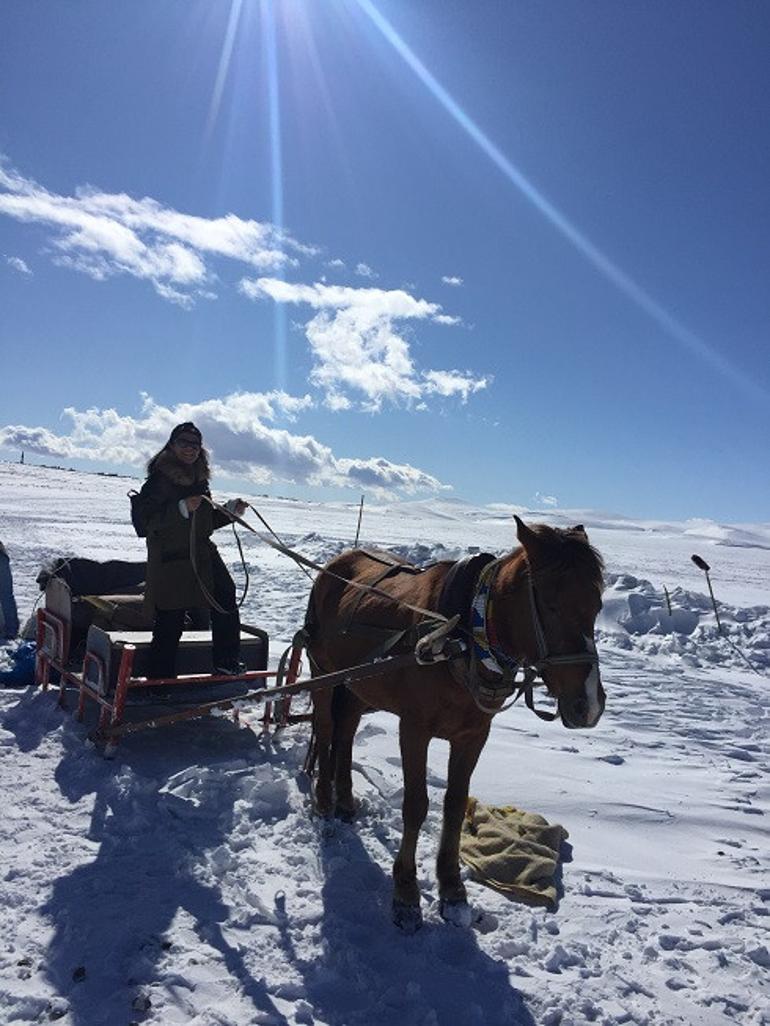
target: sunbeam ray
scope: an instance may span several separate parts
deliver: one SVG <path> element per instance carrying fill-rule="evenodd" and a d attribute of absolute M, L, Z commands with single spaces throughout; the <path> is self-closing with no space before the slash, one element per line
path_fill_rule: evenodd
<path fill-rule="evenodd" d="M 431 73 L 371 0 L 355 0 L 359 7 L 441 105 L 504 175 L 547 220 L 608 280 L 686 350 L 726 377 L 742 390 L 756 399 L 767 402 L 770 393 L 746 374 L 731 364 L 724 355 L 717 351 L 670 313 L 590 240 L 533 185 L 519 169 L 508 159 Z"/>
<path fill-rule="evenodd" d="M 205 128 L 205 140 L 209 141 L 218 117 L 225 83 L 230 66 L 239 23 L 243 0 L 231 0 L 231 3 L 227 26 L 215 82 Z"/>
<path fill-rule="evenodd" d="M 284 202 L 280 96 L 275 14 L 272 0 L 262 0 L 261 7 L 263 29 L 262 33 L 268 93 L 271 188 L 271 221 L 280 234 L 284 230 Z M 278 303 L 274 305 L 274 365 L 275 381 L 277 389 L 284 389 L 286 382 L 286 363 L 287 323 L 285 305 Z"/>

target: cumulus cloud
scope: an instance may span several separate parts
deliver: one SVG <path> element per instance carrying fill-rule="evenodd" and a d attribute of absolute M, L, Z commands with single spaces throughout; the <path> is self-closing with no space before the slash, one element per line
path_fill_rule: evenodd
<path fill-rule="evenodd" d="M 164 445 L 174 425 L 192 419 L 200 428 L 218 470 L 225 474 L 263 484 L 278 480 L 297 484 L 363 488 L 383 496 L 439 491 L 448 488 L 432 475 L 408 464 L 395 464 L 382 457 L 354 458 L 336 456 L 329 447 L 311 436 L 290 430 L 278 422 L 293 423 L 301 413 L 313 405 L 310 397 L 275 391 L 267 393 L 240 393 L 195 403 L 181 403 L 170 408 L 159 404 L 145 394 L 138 416 L 120 415 L 116 410 L 95 408 L 80 410 L 70 407 L 62 412 L 69 429 L 58 434 L 48 428 L 11 425 L 0 428 L 0 448 L 20 449 L 46 457 L 87 460 L 140 467 Z"/>
<path fill-rule="evenodd" d="M 5 260 L 8 265 L 19 273 L 26 275 L 32 275 L 32 271 L 27 264 L 22 258 L 14 256 L 6 256 Z"/>
<path fill-rule="evenodd" d="M 445 284 L 454 287 L 459 287 L 463 285 L 463 279 L 458 276 L 442 276 L 441 281 Z"/>
<path fill-rule="evenodd" d="M 187 309 L 202 299 L 214 299 L 212 257 L 234 259 L 261 273 L 297 265 L 300 257 L 317 256 L 318 251 L 297 241 L 271 224 L 242 219 L 232 214 L 212 219 L 178 212 L 150 198 L 137 199 L 124 193 L 108 193 L 89 187 L 78 188 L 72 197 L 54 193 L 4 164 L 0 156 L 0 214 L 49 229 L 48 248 L 55 263 L 101 281 L 117 275 L 129 275 L 148 282 L 162 299 Z M 458 370 L 421 370 L 415 364 L 408 335 L 410 322 L 428 322 L 446 327 L 461 324 L 461 318 L 445 313 L 440 305 L 412 295 L 413 290 L 333 285 L 323 281 L 312 284 L 293 283 L 266 275 L 240 280 L 240 292 L 253 300 L 269 298 L 278 303 L 309 306 L 315 313 L 303 327 L 314 361 L 309 382 L 323 392 L 323 400 L 328 409 L 379 411 L 387 401 L 423 410 L 427 396 L 458 397 L 464 402 L 472 394 L 486 387 L 491 379 Z M 378 277 L 368 264 L 358 263 L 354 274 L 371 280 Z M 29 270 L 20 258 L 6 258 L 20 274 Z M 328 267 L 345 268 L 341 259 L 329 260 Z"/>
<path fill-rule="evenodd" d="M 310 381 L 324 392 L 326 405 L 335 410 L 351 408 L 350 392 L 361 397 L 362 408 L 375 412 L 381 409 L 384 402 L 418 404 L 428 395 L 460 396 L 465 402 L 470 394 L 486 387 L 490 379 L 455 370 L 443 371 L 419 371 L 412 358 L 409 342 L 398 324 L 403 321 L 430 321 L 440 324 L 455 321 L 443 314 L 441 306 L 413 296 L 403 289 L 356 288 L 318 283 L 310 284 L 292 283 L 273 278 L 242 279 L 240 290 L 251 299 L 270 298 L 279 303 L 304 304 L 317 311 L 304 328 L 315 360 Z"/>
<path fill-rule="evenodd" d="M 377 279 L 379 276 L 370 266 L 363 262 L 359 262 L 356 266 L 354 272 L 357 276 L 370 279 Z"/>
<path fill-rule="evenodd" d="M 398 465 L 381 458 L 373 458 L 366 460 L 343 459 L 337 460 L 339 468 L 345 473 L 347 479 L 353 484 L 363 488 L 385 494 L 396 492 L 414 493 L 420 491 L 433 491 L 446 490 L 451 486 L 443 485 L 437 478 L 407 464 Z"/>
<path fill-rule="evenodd" d="M 223 257 L 246 263 L 259 272 L 298 263 L 298 256 L 315 255 L 315 248 L 301 244 L 271 224 L 244 219 L 232 214 L 212 219 L 181 213 L 150 198 L 135 199 L 124 193 L 104 193 L 90 187 L 79 188 L 72 197 L 54 193 L 6 166 L 0 165 L 0 213 L 19 221 L 46 225 L 53 233 L 50 240 L 56 263 L 87 274 L 98 281 L 124 273 L 150 282 L 161 297 L 187 307 L 202 296 L 211 295 L 204 285 L 213 278 L 206 259 Z"/>

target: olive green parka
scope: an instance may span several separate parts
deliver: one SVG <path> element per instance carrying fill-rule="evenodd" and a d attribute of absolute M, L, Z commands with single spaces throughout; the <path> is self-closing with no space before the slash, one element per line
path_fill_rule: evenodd
<path fill-rule="evenodd" d="M 170 449 L 164 449 L 149 462 L 147 479 L 140 492 L 138 501 L 145 524 L 148 555 L 145 600 L 147 611 L 206 607 L 210 604 L 199 583 L 199 577 L 209 594 L 214 590 L 212 562 L 221 558 L 210 537 L 213 531 L 229 522 L 227 517 L 216 511 L 206 502 L 202 502 L 195 513 L 186 518 L 179 508 L 180 500 L 199 495 L 210 496 L 208 464 L 204 454 L 192 465 L 181 463 Z M 195 569 L 191 560 L 191 532 L 194 538 Z"/>

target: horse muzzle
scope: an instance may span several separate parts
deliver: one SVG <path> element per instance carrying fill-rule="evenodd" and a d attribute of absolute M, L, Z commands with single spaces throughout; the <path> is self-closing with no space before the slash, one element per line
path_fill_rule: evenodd
<path fill-rule="evenodd" d="M 590 729 L 596 725 L 604 712 L 606 697 L 600 678 L 598 664 L 593 662 L 582 686 L 575 694 L 561 694 L 558 701 L 559 712 L 564 726 L 570 729 Z"/>

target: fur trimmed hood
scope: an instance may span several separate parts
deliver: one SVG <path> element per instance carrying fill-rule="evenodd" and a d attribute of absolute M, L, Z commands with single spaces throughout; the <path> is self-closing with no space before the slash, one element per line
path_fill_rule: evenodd
<path fill-rule="evenodd" d="M 195 463 L 191 465 L 184 464 L 168 449 L 163 449 L 149 462 L 147 470 L 149 474 L 156 472 L 161 473 L 175 485 L 186 488 L 201 482 L 208 483 L 210 474 L 206 450 L 202 449 Z"/>

